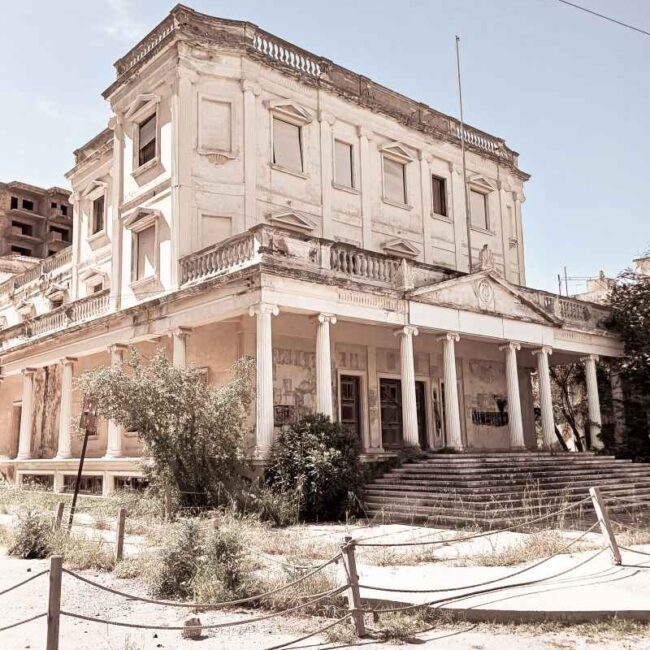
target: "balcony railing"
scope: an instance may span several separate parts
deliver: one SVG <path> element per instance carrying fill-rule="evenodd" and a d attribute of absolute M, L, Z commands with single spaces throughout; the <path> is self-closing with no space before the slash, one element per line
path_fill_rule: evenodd
<path fill-rule="evenodd" d="M 15 276 L 0 284 L 0 297 L 7 296 L 19 289 L 37 280 L 43 275 L 57 271 L 70 264 L 72 259 L 72 247 L 67 247 L 61 251 L 39 262 L 23 273 Z"/>

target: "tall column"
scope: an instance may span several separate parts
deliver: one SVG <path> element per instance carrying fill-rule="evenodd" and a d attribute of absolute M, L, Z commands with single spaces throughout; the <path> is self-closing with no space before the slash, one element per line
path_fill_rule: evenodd
<path fill-rule="evenodd" d="M 118 458 L 122 456 L 122 452 L 124 428 L 113 421 L 109 420 L 107 426 L 107 450 L 104 458 Z M 124 355 L 128 348 L 127 346 L 119 344 L 113 344 L 108 349 L 111 367 L 115 367 L 121 365 L 124 360 Z"/>
<path fill-rule="evenodd" d="M 443 342 L 443 362 L 444 384 L 445 412 L 446 446 L 451 449 L 462 450 L 463 447 L 457 379 L 455 352 L 455 344 L 460 338 L 458 334 L 452 333 L 448 333 L 438 339 Z"/>
<path fill-rule="evenodd" d="M 27 368 L 22 371 L 23 378 L 22 387 L 22 397 L 18 452 L 17 457 L 18 460 L 25 460 L 31 458 L 31 437 L 33 425 L 33 382 L 36 369 L 32 368 Z"/>
<path fill-rule="evenodd" d="M 331 360 L 330 325 L 336 324 L 336 316 L 330 314 L 320 313 L 317 318 L 316 353 L 316 381 L 317 403 L 316 407 L 318 412 L 328 416 L 333 420 L 332 385 Z"/>
<path fill-rule="evenodd" d="M 72 413 L 73 381 L 74 365 L 77 360 L 71 357 L 67 357 L 61 360 L 62 373 L 61 382 L 61 394 L 59 418 L 59 424 L 58 447 L 56 457 L 61 459 L 70 458 L 72 454 L 72 429 L 71 425 Z"/>
<path fill-rule="evenodd" d="M 615 439 L 618 444 L 622 444 L 625 437 L 625 411 L 623 386 L 620 374 L 613 370 L 610 373 L 610 381 L 612 400 L 612 406 L 614 421 L 614 429 Z"/>
<path fill-rule="evenodd" d="M 552 349 L 547 346 L 543 347 L 531 353 L 537 357 L 537 363 L 539 390 L 543 439 L 543 449 L 550 449 L 555 445 L 557 441 L 555 433 L 555 428 L 548 356 L 552 353 Z"/>
<path fill-rule="evenodd" d="M 187 340 L 192 330 L 191 328 L 179 327 L 172 331 L 172 356 L 173 366 L 176 368 L 185 368 L 187 359 Z"/>
<path fill-rule="evenodd" d="M 419 438 L 417 416 L 415 381 L 415 373 L 413 349 L 413 336 L 418 335 L 418 328 L 408 325 L 394 333 L 400 338 L 401 376 L 403 439 L 406 444 L 419 447 Z"/>
<path fill-rule="evenodd" d="M 509 421 L 510 437 L 510 445 L 511 449 L 520 450 L 525 448 L 523 432 L 523 426 L 519 388 L 517 361 L 516 353 L 521 347 L 519 343 L 514 342 L 510 342 L 498 349 L 506 351 L 506 373 Z"/>
<path fill-rule="evenodd" d="M 250 308 L 249 312 L 251 316 L 256 316 L 256 455 L 260 458 L 268 458 L 273 442 L 274 436 L 273 372 L 272 333 L 271 317 L 279 314 L 277 305 L 265 303 L 258 303 Z"/>
<path fill-rule="evenodd" d="M 593 449 L 601 449 L 603 444 L 599 437 L 602 427 L 600 404 L 598 390 L 596 368 L 596 363 L 599 355 L 591 354 L 586 357 L 582 358 L 585 368 L 585 376 L 587 388 L 588 411 L 590 440 L 590 447 Z"/>

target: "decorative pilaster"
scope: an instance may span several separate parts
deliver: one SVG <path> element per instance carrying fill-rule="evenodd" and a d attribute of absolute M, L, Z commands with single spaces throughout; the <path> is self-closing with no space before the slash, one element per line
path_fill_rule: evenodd
<path fill-rule="evenodd" d="M 333 233 L 332 212 L 331 208 L 332 202 L 332 181 L 333 161 L 334 153 L 333 149 L 332 128 L 336 120 L 334 116 L 324 112 L 319 110 L 321 163 L 321 191 L 322 213 L 322 237 L 329 240 L 334 238 Z"/>
<path fill-rule="evenodd" d="M 417 415 L 413 345 L 413 336 L 418 335 L 418 329 L 412 325 L 407 325 L 395 333 L 400 339 L 401 377 L 402 409 L 403 438 L 405 444 L 419 447 L 419 437 Z"/>
<path fill-rule="evenodd" d="M 113 421 L 109 420 L 107 426 L 107 449 L 105 458 L 118 458 L 122 456 L 122 452 L 124 428 Z M 124 356 L 128 348 L 127 346 L 119 344 L 114 344 L 108 348 L 111 367 L 116 367 L 120 365 L 124 362 Z"/>
<path fill-rule="evenodd" d="M 597 381 L 596 364 L 599 355 L 591 354 L 581 359 L 584 364 L 587 389 L 590 447 L 593 449 L 601 449 L 603 444 L 599 437 L 602 427 L 601 413 Z"/>
<path fill-rule="evenodd" d="M 72 457 L 72 432 L 71 428 L 72 410 L 73 384 L 74 365 L 77 359 L 70 357 L 66 357 L 60 361 L 62 369 L 61 386 L 61 393 L 59 419 L 59 428 L 57 458 L 64 459 Z"/>
<path fill-rule="evenodd" d="M 33 425 L 33 382 L 36 369 L 32 368 L 27 368 L 22 371 L 23 378 L 22 387 L 22 395 L 21 414 L 17 460 L 25 460 L 31 458 L 31 437 Z"/>
<path fill-rule="evenodd" d="M 247 230 L 256 225 L 256 190 L 257 184 L 256 180 L 257 170 L 257 126 L 256 121 L 257 99 L 261 92 L 260 85 L 248 79 L 241 79 L 241 85 L 244 97 L 244 154 L 243 158 L 244 168 L 244 200 L 245 224 L 243 230 Z"/>
<path fill-rule="evenodd" d="M 336 324 L 336 316 L 331 314 L 320 313 L 317 318 L 316 353 L 316 370 L 317 412 L 321 413 L 328 416 L 333 420 L 332 385 L 331 360 L 330 325 Z"/>
<path fill-rule="evenodd" d="M 260 459 L 268 458 L 274 439 L 273 371 L 272 334 L 271 318 L 280 314 L 277 305 L 265 303 L 258 303 L 250 308 L 249 314 L 256 317 L 256 454 Z"/>
<path fill-rule="evenodd" d="M 364 127 L 358 127 L 359 141 L 360 165 L 361 214 L 362 228 L 362 248 L 369 250 L 373 250 L 372 225 L 372 194 L 373 188 L 371 176 L 371 164 L 369 147 L 369 143 L 372 138 L 372 133 Z"/>
<path fill-rule="evenodd" d="M 525 448 L 523 432 L 523 426 L 519 388 L 517 361 L 516 353 L 521 347 L 519 343 L 512 342 L 498 348 L 506 351 L 506 374 L 508 405 L 509 426 L 510 432 L 510 445 L 511 449 L 520 450 Z"/>
<path fill-rule="evenodd" d="M 449 333 L 439 338 L 443 343 L 443 363 L 444 385 L 446 442 L 448 448 L 461 451 L 463 447 L 457 379 L 455 351 L 455 344 L 460 338 L 458 334 L 454 333 Z"/>
<path fill-rule="evenodd" d="M 551 449 L 556 442 L 550 375 L 548 356 L 552 353 L 552 349 L 547 346 L 543 347 L 531 353 L 537 357 L 537 363 L 539 390 L 543 439 L 543 449 Z"/>
<path fill-rule="evenodd" d="M 179 327 L 172 331 L 172 356 L 173 366 L 176 368 L 185 368 L 187 359 L 187 340 L 192 331 L 192 328 Z"/>
<path fill-rule="evenodd" d="M 109 126 L 113 131 L 113 152 L 112 156 L 110 210 L 112 252 L 111 259 L 111 276 L 110 289 L 111 305 L 116 311 L 120 309 L 121 301 L 123 266 L 122 266 L 123 232 L 124 228 L 120 216 L 120 207 L 123 201 L 124 171 L 124 157 L 125 143 L 123 119 L 121 115 L 117 114 L 109 121 Z M 77 262 L 73 261 L 73 269 Z M 80 229 L 73 232 L 81 233 Z"/>

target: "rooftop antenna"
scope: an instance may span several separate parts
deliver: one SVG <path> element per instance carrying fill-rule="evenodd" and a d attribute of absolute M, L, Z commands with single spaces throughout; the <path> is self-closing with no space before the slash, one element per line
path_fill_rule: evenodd
<path fill-rule="evenodd" d="M 455 38 L 458 85 L 460 112 L 460 132 L 462 159 L 462 167 L 464 187 L 464 192 L 466 216 L 467 243 L 468 247 L 468 260 L 469 272 L 471 273 L 473 268 L 472 259 L 471 232 L 471 216 L 467 178 L 466 167 L 465 134 L 461 77 L 460 50 L 460 38 L 457 34 Z"/>

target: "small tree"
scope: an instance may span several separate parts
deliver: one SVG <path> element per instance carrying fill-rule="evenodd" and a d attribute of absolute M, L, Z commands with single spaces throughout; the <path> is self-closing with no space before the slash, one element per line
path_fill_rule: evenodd
<path fill-rule="evenodd" d="M 625 394 L 624 410 L 625 414 L 626 438 L 624 447 L 621 451 L 634 458 L 645 459 L 650 458 L 650 312 L 650 276 L 627 270 L 620 275 L 610 297 L 612 315 L 609 324 L 612 329 L 619 334 L 624 344 L 624 356 L 615 369 L 619 371 L 624 384 Z"/>
<path fill-rule="evenodd" d="M 242 359 L 235 364 L 231 380 L 219 389 L 213 389 L 204 382 L 196 368 L 174 368 L 161 350 L 146 364 L 138 353 L 133 353 L 124 365 L 93 370 L 83 375 L 78 382 L 84 394 L 93 394 L 97 399 L 99 414 L 118 423 L 130 431 L 137 431 L 150 462 L 144 462 L 144 468 L 154 489 L 174 497 L 183 506 L 216 506 L 224 502 L 240 476 L 239 466 L 244 457 L 245 425 L 253 394 L 252 373 L 253 359 Z"/>
<path fill-rule="evenodd" d="M 300 515 L 303 520 L 337 520 L 358 509 L 359 498 L 363 483 L 359 455 L 359 443 L 356 435 L 338 423 L 333 423 L 326 415 L 316 414 L 307 416 L 297 423 L 282 430 L 272 450 L 270 466 L 266 473 L 266 481 L 275 491 L 284 492 L 298 491 L 300 499 Z"/>

